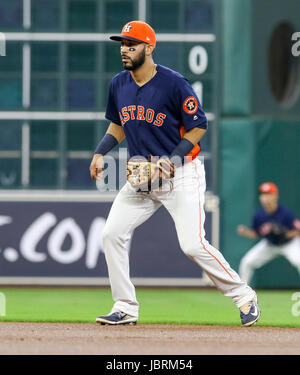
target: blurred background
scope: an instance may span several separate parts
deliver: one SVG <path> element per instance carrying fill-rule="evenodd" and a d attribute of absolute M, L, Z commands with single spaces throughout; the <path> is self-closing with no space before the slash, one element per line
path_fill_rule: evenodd
<path fill-rule="evenodd" d="M 107 271 L 101 246 L 101 232 L 116 191 L 98 192 L 89 175 L 89 166 L 93 151 L 106 130 L 105 110 L 109 83 L 113 76 L 122 70 L 118 43 L 109 41 L 109 35 L 120 32 L 124 24 L 131 20 L 144 20 L 152 25 L 157 34 L 158 43 L 154 55 L 155 62 L 178 71 L 191 82 L 208 117 L 209 129 L 202 144 L 207 179 L 206 224 L 207 238 L 218 247 L 236 271 L 242 257 L 254 243 L 237 236 L 236 226 L 241 223 L 250 225 L 253 212 L 258 206 L 258 185 L 265 181 L 273 181 L 279 186 L 281 203 L 288 205 L 300 218 L 300 112 L 299 77 L 300 57 L 292 55 L 292 35 L 300 30 L 300 0 L 162 0 L 0 0 L 0 31 L 5 38 L 5 53 L 1 47 L 0 66 L 0 283 L 56 283 L 108 285 Z M 136 283 L 142 285 L 210 285 L 204 274 L 181 253 L 172 221 L 162 208 L 151 219 L 135 232 L 130 246 L 132 273 Z M 257 287 L 300 287 L 300 278 L 296 270 L 280 257 L 255 273 L 253 285 Z M 118 162 L 119 153 L 117 147 L 112 154 Z M 126 140 L 119 146 L 126 147 Z"/>

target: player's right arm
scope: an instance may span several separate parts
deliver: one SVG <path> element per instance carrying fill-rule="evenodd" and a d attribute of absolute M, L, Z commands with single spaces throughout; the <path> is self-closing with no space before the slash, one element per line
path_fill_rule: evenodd
<path fill-rule="evenodd" d="M 118 88 L 117 86 L 117 75 L 110 83 L 109 93 L 107 103 L 105 117 L 111 122 L 107 130 L 105 135 L 100 142 L 95 150 L 93 158 L 90 165 L 90 174 L 92 179 L 97 179 L 102 171 L 104 162 L 102 157 L 118 144 L 124 140 L 125 136 L 124 131 L 121 123 L 117 105 L 116 104 L 116 98 L 115 94 Z"/>
<path fill-rule="evenodd" d="M 111 122 L 107 130 L 106 134 L 109 134 L 113 136 L 117 139 L 119 145 L 124 139 L 125 137 L 125 134 L 122 126 L 113 122 Z"/>
<path fill-rule="evenodd" d="M 250 227 L 248 227 L 244 225 L 238 225 L 237 229 L 237 233 L 241 236 L 246 237 L 250 239 L 255 240 L 260 237 L 259 230 L 261 224 L 260 221 L 260 211 L 262 210 L 257 210 L 253 216 L 252 221 L 252 226 Z"/>
<path fill-rule="evenodd" d="M 238 234 L 244 237 L 245 237 L 252 239 L 257 239 L 258 237 L 258 236 L 257 232 L 253 229 L 243 225 L 239 225 L 237 228 L 237 230 Z"/>
<path fill-rule="evenodd" d="M 102 139 L 98 145 L 94 153 L 90 166 L 90 174 L 92 179 L 96 179 L 102 171 L 104 162 L 103 160 L 103 156 L 110 151 L 118 144 L 122 142 L 125 137 L 124 131 L 121 125 L 111 122 L 104 137 Z"/>

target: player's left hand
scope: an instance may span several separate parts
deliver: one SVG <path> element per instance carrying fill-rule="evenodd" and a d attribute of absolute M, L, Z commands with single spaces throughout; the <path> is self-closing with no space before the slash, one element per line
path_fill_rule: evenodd
<path fill-rule="evenodd" d="M 290 230 L 286 232 L 286 238 L 291 239 L 295 238 L 296 237 L 300 236 L 300 234 L 299 230 L 293 229 L 294 230 Z"/>
<path fill-rule="evenodd" d="M 287 236 L 288 230 L 283 226 L 279 224 L 275 223 L 271 223 L 271 232 L 274 238 L 275 237 L 277 239 L 277 243 L 279 244 L 283 243 L 287 240 Z"/>
<path fill-rule="evenodd" d="M 175 168 L 173 164 L 167 157 L 163 157 L 158 159 L 153 157 L 150 155 L 148 159 L 138 159 L 134 158 L 128 161 L 127 166 L 127 179 L 134 188 L 141 191 L 147 191 L 159 189 L 162 185 L 163 181 L 167 181 L 171 180 L 174 176 Z"/>
<path fill-rule="evenodd" d="M 175 174 L 175 167 L 168 157 L 161 157 L 156 163 L 159 168 L 160 172 L 160 178 L 162 178 L 164 180 L 168 180 L 173 178 Z"/>

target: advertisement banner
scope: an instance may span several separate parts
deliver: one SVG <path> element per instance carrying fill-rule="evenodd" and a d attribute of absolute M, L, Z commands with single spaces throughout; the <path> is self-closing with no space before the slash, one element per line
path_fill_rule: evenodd
<path fill-rule="evenodd" d="M 108 278 L 107 268 L 102 246 L 102 233 L 112 202 L 94 201 L 86 202 L 74 201 L 70 202 L 60 201 L 43 202 L 39 201 L 1 201 L 0 206 L 0 278 L 24 277 L 91 278 Z M 202 270 L 182 252 L 179 245 L 173 220 L 165 208 L 161 207 L 151 218 L 135 230 L 128 244 L 128 249 L 130 256 L 130 265 L 131 277 L 136 278 L 202 278 Z M 206 212 L 206 226 L 207 240 L 212 241 L 212 212 Z M 126 212 L 123 219 L 126 220 Z"/>

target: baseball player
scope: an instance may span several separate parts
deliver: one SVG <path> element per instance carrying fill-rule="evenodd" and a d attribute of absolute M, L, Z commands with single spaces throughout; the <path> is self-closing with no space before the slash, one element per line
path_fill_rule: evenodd
<path fill-rule="evenodd" d="M 111 82 L 106 112 L 106 117 L 110 122 L 107 132 L 96 148 L 90 167 L 91 178 L 97 179 L 102 172 L 103 156 L 126 137 L 131 161 L 139 158 L 135 166 L 128 165 L 128 180 L 118 194 L 113 203 L 103 231 L 103 247 L 107 263 L 114 306 L 108 315 L 99 316 L 96 321 L 102 324 L 136 324 L 139 313 L 139 304 L 136 298 L 135 289 L 130 279 L 128 252 L 126 246 L 134 229 L 148 219 L 162 205 L 167 209 L 174 221 L 180 245 L 183 252 L 201 267 L 223 295 L 231 298 L 239 309 L 242 325 L 249 326 L 255 323 L 260 315 L 255 291 L 247 285 L 231 267 L 219 251 L 212 246 L 205 238 L 204 223 L 205 219 L 204 200 L 206 186 L 204 165 L 197 157 L 201 149 L 199 143 L 207 130 L 207 120 L 197 97 L 189 82 L 180 74 L 166 67 L 154 63 L 152 55 L 156 45 L 156 35 L 151 26 L 141 21 L 131 21 L 123 27 L 121 35 L 109 37 L 115 41 L 119 41 L 121 57 L 124 70 L 113 78 Z M 147 164 L 149 157 L 157 162 L 152 162 L 150 170 L 155 176 L 166 180 L 168 189 L 148 189 L 149 185 L 139 185 L 148 174 L 145 170 L 140 171 L 142 156 Z"/>
<path fill-rule="evenodd" d="M 279 196 L 278 192 L 278 188 L 274 183 L 266 182 L 259 187 L 259 197 L 262 207 L 256 211 L 253 217 L 252 229 L 240 224 L 237 229 L 239 235 L 255 240 L 260 239 L 258 243 L 247 252 L 245 256 L 241 259 L 239 270 L 240 277 L 249 283 L 253 275 L 254 271 L 273 259 L 280 255 L 284 256 L 291 264 L 295 266 L 300 274 L 300 222 L 293 214 L 290 209 L 278 203 Z"/>

